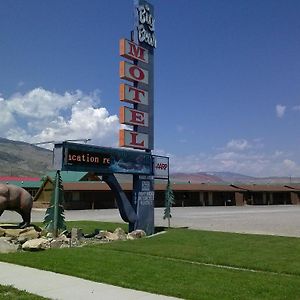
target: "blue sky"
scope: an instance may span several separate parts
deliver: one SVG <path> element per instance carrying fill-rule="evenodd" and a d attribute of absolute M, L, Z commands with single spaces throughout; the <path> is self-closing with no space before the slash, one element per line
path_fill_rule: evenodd
<path fill-rule="evenodd" d="M 300 128 L 299 124 L 300 110 L 300 1 L 252 0 L 205 0 L 151 0 L 155 8 L 157 45 L 155 52 L 155 153 L 171 156 L 171 171 L 229 171 L 258 176 L 300 176 Z M 0 136 L 30 142 L 92 137 L 91 143 L 106 146 L 117 146 L 118 135 L 119 83 L 118 65 L 120 61 L 118 45 L 120 38 L 128 38 L 133 26 L 133 0 L 69 0 L 35 1 L 9 0 L 0 2 Z"/>

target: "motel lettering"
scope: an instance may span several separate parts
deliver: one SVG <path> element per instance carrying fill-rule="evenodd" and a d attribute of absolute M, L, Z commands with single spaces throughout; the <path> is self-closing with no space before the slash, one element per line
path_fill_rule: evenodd
<path fill-rule="evenodd" d="M 123 84 L 120 84 L 120 101 L 126 102 L 134 104 L 139 104 L 148 105 L 148 91 L 144 90 L 125 84 L 121 83 Z"/>

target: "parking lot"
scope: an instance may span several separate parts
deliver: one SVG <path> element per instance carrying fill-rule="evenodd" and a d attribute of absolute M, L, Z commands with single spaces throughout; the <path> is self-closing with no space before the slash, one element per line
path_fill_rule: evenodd
<path fill-rule="evenodd" d="M 300 237 L 300 206 L 286 205 L 280 206 L 247 206 L 239 207 L 235 206 L 219 207 L 180 207 L 172 208 L 171 213 L 172 213 L 171 226 L 176 227 L 188 227 L 194 229 L 244 233 L 265 234 Z M 104 209 L 102 210 L 71 210 L 65 211 L 66 220 L 93 220 L 102 221 L 123 222 L 117 209 Z M 21 218 L 16 212 L 5 211 L 0 218 L 0 223 L 17 222 L 21 222 Z M 163 220 L 163 214 L 164 208 L 155 208 L 155 226 L 167 226 L 167 220 Z M 32 214 L 32 221 L 40 222 L 44 220 L 45 210 L 39 209 L 33 209 Z"/>

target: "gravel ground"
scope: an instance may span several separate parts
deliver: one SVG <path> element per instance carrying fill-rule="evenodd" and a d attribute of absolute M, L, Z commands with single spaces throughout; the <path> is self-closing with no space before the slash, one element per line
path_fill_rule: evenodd
<path fill-rule="evenodd" d="M 171 226 L 178 227 L 187 227 L 195 229 L 218 231 L 262 234 L 286 236 L 300 237 L 300 206 L 285 205 L 283 206 L 248 206 L 238 207 L 234 206 L 220 207 L 180 207 L 172 208 L 172 213 Z M 102 210 L 71 210 L 65 211 L 66 220 L 87 220 L 110 221 L 123 222 L 117 209 L 104 209 Z M 16 212 L 5 211 L 0 218 L 0 223 L 17 222 L 21 222 L 21 218 Z M 164 208 L 155 208 L 155 226 L 167 226 L 167 221 L 162 219 Z M 45 210 L 39 209 L 33 209 L 32 214 L 32 221 L 43 221 Z"/>

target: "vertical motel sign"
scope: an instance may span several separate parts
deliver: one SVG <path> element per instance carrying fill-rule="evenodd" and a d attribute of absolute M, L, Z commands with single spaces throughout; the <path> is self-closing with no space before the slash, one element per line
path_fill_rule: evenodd
<path fill-rule="evenodd" d="M 153 114 L 154 108 L 154 94 L 153 65 L 154 61 L 153 56 L 153 48 L 157 46 L 154 33 L 154 26 L 153 7 L 143 0 L 136 0 L 136 27 L 134 40 L 120 39 L 120 55 L 128 60 L 120 62 L 120 76 L 125 82 L 120 84 L 120 101 L 131 104 L 131 106 L 120 106 L 120 123 L 132 126 L 132 130 L 121 129 L 119 136 L 119 145 L 122 147 L 136 148 L 151 151 L 154 147 L 154 118 Z"/>

